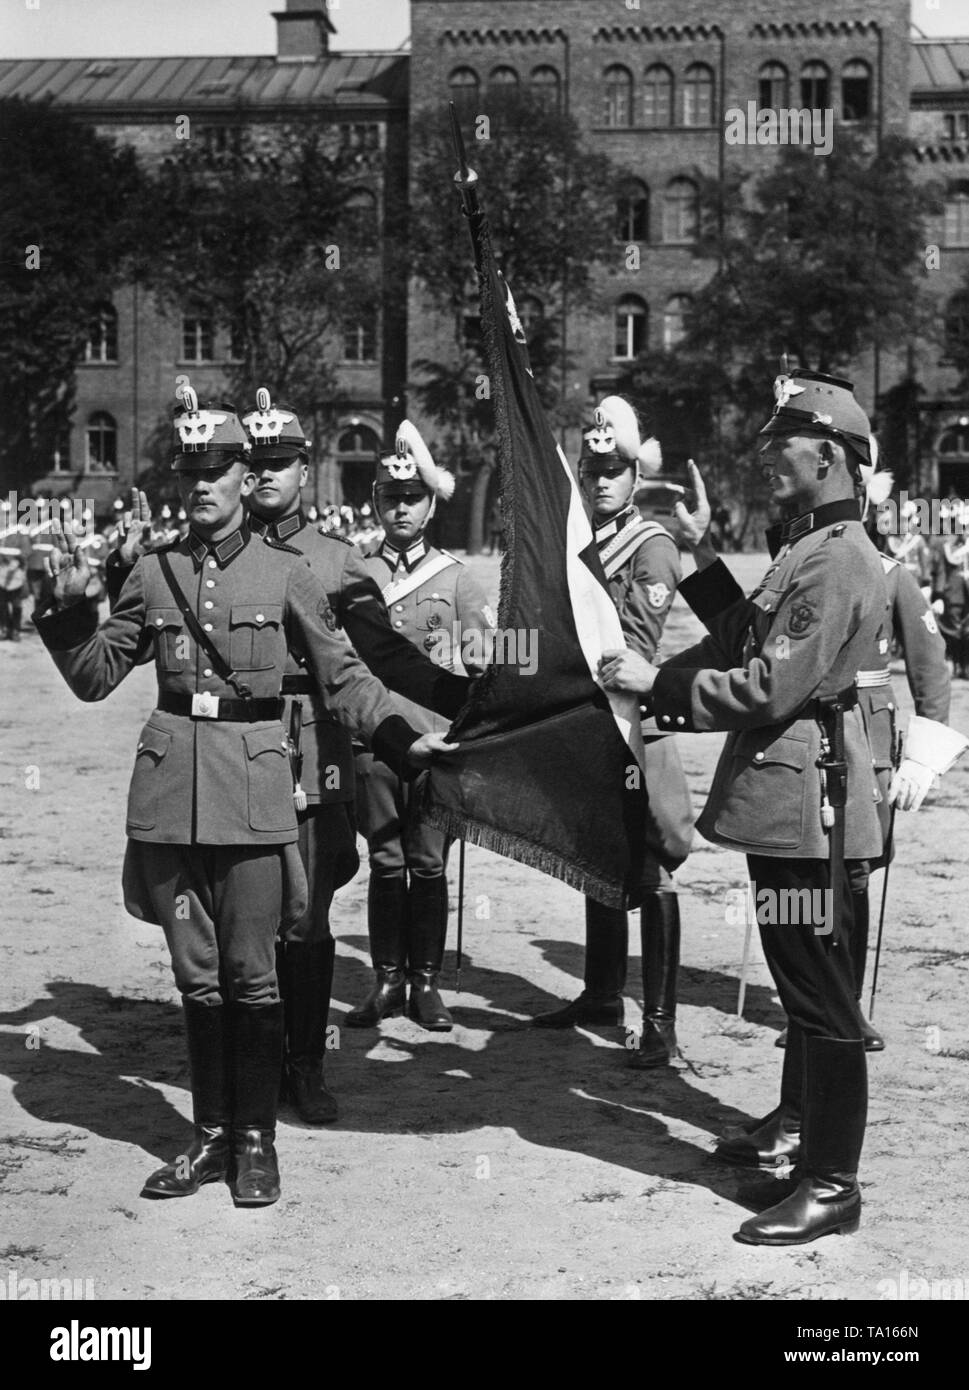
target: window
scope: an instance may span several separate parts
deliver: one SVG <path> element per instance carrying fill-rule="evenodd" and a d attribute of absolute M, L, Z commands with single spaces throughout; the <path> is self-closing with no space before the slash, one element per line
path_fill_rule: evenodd
<path fill-rule="evenodd" d="M 531 75 L 531 89 L 536 98 L 545 106 L 556 109 L 560 106 L 561 97 L 560 88 L 560 80 L 558 72 L 553 66 L 543 65 L 534 69 Z"/>
<path fill-rule="evenodd" d="M 344 362 L 373 363 L 377 358 L 377 315 L 375 310 L 368 311 L 346 320 L 344 326 Z"/>
<path fill-rule="evenodd" d="M 182 321 L 182 361 L 196 363 L 211 362 L 213 358 L 213 341 L 214 335 L 212 318 L 206 316 L 192 315 L 184 315 Z"/>
<path fill-rule="evenodd" d="M 758 80 L 758 109 L 776 111 L 789 106 L 789 76 L 787 68 L 779 62 L 768 62 L 761 67 Z"/>
<path fill-rule="evenodd" d="M 644 301 L 636 296 L 630 295 L 622 298 L 616 306 L 615 317 L 615 335 L 614 356 L 619 359 L 632 360 L 645 348 L 647 339 L 648 317 L 648 308 Z"/>
<path fill-rule="evenodd" d="M 494 68 L 489 76 L 488 82 L 489 92 L 493 90 L 501 91 L 501 89 L 516 88 L 519 84 L 519 77 L 515 69 L 506 65 Z"/>
<path fill-rule="evenodd" d="M 346 231 L 354 244 L 364 249 L 372 249 L 376 244 L 378 237 L 378 211 L 377 198 L 372 191 L 365 189 L 357 189 L 352 192 L 347 199 L 344 212 Z"/>
<path fill-rule="evenodd" d="M 245 360 L 246 354 L 246 335 L 244 323 L 239 319 L 235 319 L 230 323 L 229 334 L 229 360 L 233 362 L 241 362 Z"/>
<path fill-rule="evenodd" d="M 712 70 L 706 64 L 694 64 L 687 68 L 683 82 L 682 124 L 687 127 L 710 126 L 714 121 L 714 78 Z"/>
<path fill-rule="evenodd" d="M 969 113 L 964 113 L 959 115 L 959 138 L 962 140 L 969 140 Z"/>
<path fill-rule="evenodd" d="M 673 75 L 667 67 L 655 64 L 647 69 L 644 78 L 643 123 L 649 127 L 670 127 L 673 123 Z"/>
<path fill-rule="evenodd" d="M 685 323 L 686 315 L 692 302 L 688 295 L 677 295 L 672 297 L 667 301 L 664 312 L 663 329 L 663 345 L 665 349 L 671 349 L 681 342 L 685 336 L 686 330 Z"/>
<path fill-rule="evenodd" d="M 85 362 L 116 363 L 118 359 L 117 313 L 112 304 L 103 304 L 97 309 L 92 321 L 88 341 L 85 348 Z"/>
<path fill-rule="evenodd" d="M 956 137 L 956 117 L 950 114 L 944 116 L 944 138 L 948 140 L 954 140 Z"/>
<path fill-rule="evenodd" d="M 969 347 L 969 292 L 960 291 L 949 300 L 946 311 L 944 328 L 946 351 L 947 355 L 952 356 L 964 354 Z"/>
<path fill-rule="evenodd" d="M 341 145 L 344 150 L 371 151 L 380 149 L 380 126 L 375 123 L 365 123 L 355 124 L 343 123 L 339 127 Z"/>
<path fill-rule="evenodd" d="M 805 64 L 802 69 L 800 83 L 801 97 L 800 106 L 813 110 L 827 109 L 829 105 L 829 72 L 825 64 L 816 61 Z"/>
<path fill-rule="evenodd" d="M 946 195 L 944 211 L 943 244 L 947 247 L 969 247 L 969 181 L 949 185 Z"/>
<path fill-rule="evenodd" d="M 858 121 L 868 119 L 872 113 L 871 70 L 866 62 L 859 60 L 853 60 L 845 64 L 842 74 L 842 118 L 846 121 Z"/>
<path fill-rule="evenodd" d="M 678 178 L 671 181 L 664 193 L 663 206 L 663 242 L 685 244 L 696 240 L 698 228 L 698 188 L 691 179 Z"/>
<path fill-rule="evenodd" d="M 91 473 L 102 472 L 114 472 L 117 468 L 117 428 L 115 418 L 106 412 L 96 412 L 89 417 L 86 433 L 86 471 Z"/>
<path fill-rule="evenodd" d="M 371 489 L 375 463 L 381 452 L 380 441 L 374 429 L 362 424 L 356 424 L 345 430 L 338 438 L 337 449 L 343 500 L 355 507 L 371 501 Z"/>
<path fill-rule="evenodd" d="M 617 239 L 623 243 L 648 241 L 648 225 L 649 193 L 645 184 L 635 179 L 630 179 L 623 184 L 617 203 Z"/>
<path fill-rule="evenodd" d="M 467 114 L 475 112 L 479 109 L 479 80 L 476 72 L 471 67 L 461 67 L 454 70 L 451 74 L 449 80 L 450 97 L 454 101 L 459 113 Z"/>
<path fill-rule="evenodd" d="M 211 155 L 223 155 L 229 153 L 238 153 L 241 148 L 241 129 L 237 126 L 214 125 L 202 127 L 200 133 L 205 150 Z"/>
<path fill-rule="evenodd" d="M 942 437 L 938 446 L 938 453 L 945 455 L 969 456 L 969 429 L 961 426 L 948 430 Z"/>
<path fill-rule="evenodd" d="M 633 78 L 629 70 L 620 65 L 612 65 L 605 71 L 604 110 L 604 124 L 608 127 L 629 127 L 632 123 Z"/>

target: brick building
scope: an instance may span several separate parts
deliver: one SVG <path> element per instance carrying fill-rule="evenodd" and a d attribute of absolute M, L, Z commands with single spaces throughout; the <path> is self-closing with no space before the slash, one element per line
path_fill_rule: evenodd
<path fill-rule="evenodd" d="M 686 306 L 710 269 L 692 255 L 698 175 L 722 175 L 729 164 L 756 170 L 775 153 L 769 146 L 727 143 L 723 113 L 756 106 L 828 109 L 875 141 L 890 130 L 913 135 L 920 173 L 945 185 L 946 211 L 933 235 L 938 264 L 931 281 L 949 336 L 969 334 L 969 302 L 963 290 L 969 259 L 969 41 L 910 39 L 908 0 L 852 0 L 805 9 L 800 0 L 479 0 L 413 0 L 410 55 L 329 53 L 330 22 L 318 0 L 289 0 L 278 20 L 276 57 L 19 61 L 0 63 L 0 94 L 52 98 L 155 159 L 170 144 L 175 116 L 188 114 L 205 140 L 225 141 L 240 122 L 272 123 L 298 114 L 339 125 L 346 138 L 373 152 L 363 190 L 379 216 L 387 180 L 406 180 L 408 112 L 456 96 L 465 111 L 486 110 L 490 92 L 510 84 L 528 85 L 575 116 L 585 143 L 630 172 L 617 229 L 615 264 L 599 271 L 596 307 L 566 325 L 574 365 L 565 389 L 584 410 L 641 348 L 675 342 Z M 103 508 L 143 462 L 146 442 L 179 372 L 190 368 L 193 382 L 216 387 L 231 344 L 195 316 L 166 321 L 131 288 L 121 287 L 101 318 L 78 374 L 78 407 L 69 450 L 38 490 L 82 490 Z M 319 469 L 320 496 L 363 497 L 369 473 L 367 459 L 406 408 L 416 360 L 445 356 L 455 334 L 412 286 L 407 321 L 391 333 L 383 320 L 348 330 L 339 374 L 348 405 L 339 422 L 336 451 Z M 870 405 L 914 366 L 927 394 L 920 407 L 919 466 L 922 487 L 969 493 L 969 401 L 959 402 L 944 346 L 923 344 L 911 354 L 883 345 L 855 365 L 860 396 Z M 626 269 L 631 243 L 642 252 L 638 270 Z"/>

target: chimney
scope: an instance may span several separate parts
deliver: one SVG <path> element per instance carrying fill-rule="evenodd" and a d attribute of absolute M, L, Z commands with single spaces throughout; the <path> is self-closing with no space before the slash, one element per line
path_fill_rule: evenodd
<path fill-rule="evenodd" d="M 336 31 L 324 7 L 324 0 L 286 0 L 286 11 L 272 13 L 277 25 L 277 61 L 317 61 L 328 53 L 328 36 Z"/>

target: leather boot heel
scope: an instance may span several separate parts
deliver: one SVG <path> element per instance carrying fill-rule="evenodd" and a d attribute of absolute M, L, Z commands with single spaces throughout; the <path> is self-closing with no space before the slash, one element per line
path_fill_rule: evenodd
<path fill-rule="evenodd" d="M 403 968 L 395 969 L 377 969 L 375 986 L 362 1003 L 348 1012 L 345 1021 L 348 1026 L 358 1028 L 375 1027 L 384 1019 L 402 1014 L 405 1007 L 405 972 Z"/>
<path fill-rule="evenodd" d="M 152 1174 L 146 1181 L 141 1192 L 142 1196 L 162 1198 L 191 1196 L 196 1194 L 202 1185 L 217 1181 L 225 1181 L 229 1174 L 229 1131 L 227 1127 L 196 1126 L 194 1141 L 187 1151 Z"/>
<path fill-rule="evenodd" d="M 277 1156 L 274 1145 L 275 1130 L 252 1129 L 234 1130 L 233 1139 L 234 1174 L 231 1191 L 236 1206 L 262 1206 L 276 1203 L 281 1195 L 280 1179 Z"/>

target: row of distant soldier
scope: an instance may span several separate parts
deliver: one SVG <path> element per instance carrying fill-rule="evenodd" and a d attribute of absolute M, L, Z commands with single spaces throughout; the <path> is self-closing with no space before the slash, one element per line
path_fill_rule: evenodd
<path fill-rule="evenodd" d="M 969 518 L 969 508 L 961 498 L 946 498 L 940 504 L 940 514 L 953 522 L 951 534 L 925 536 L 921 531 L 917 503 L 907 501 L 901 508 L 899 534 L 884 537 L 885 551 L 913 574 L 936 615 L 953 668 L 953 675 L 969 680 L 969 532 L 965 528 Z"/>

